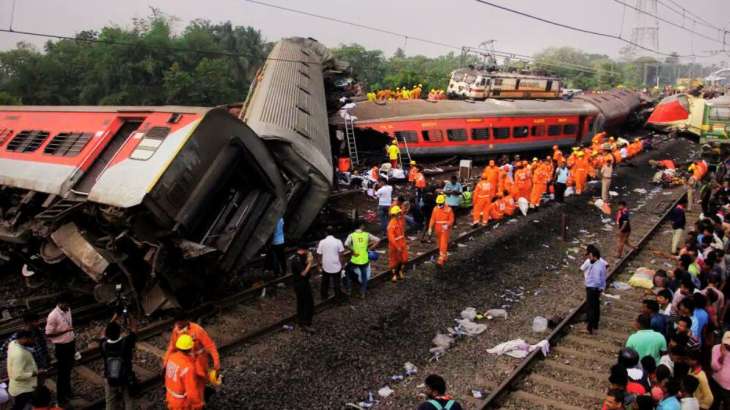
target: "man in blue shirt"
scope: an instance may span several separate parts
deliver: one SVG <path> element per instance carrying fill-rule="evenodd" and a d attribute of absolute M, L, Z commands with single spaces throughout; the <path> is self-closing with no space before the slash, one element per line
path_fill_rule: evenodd
<path fill-rule="evenodd" d="M 459 183 L 456 175 L 453 175 L 450 180 L 445 183 L 444 188 L 444 192 L 446 195 L 446 204 L 452 208 L 458 208 L 461 204 L 463 188 L 461 184 Z"/>
<path fill-rule="evenodd" d="M 667 316 L 659 313 L 659 305 L 657 301 L 653 299 L 646 299 L 642 301 L 641 314 L 646 316 L 650 318 L 650 328 L 655 331 L 666 337 L 667 333 Z"/>
<path fill-rule="evenodd" d="M 287 270 L 285 251 L 284 221 L 281 217 L 276 224 L 271 243 L 271 257 L 272 267 L 274 274 L 279 275 L 286 274 Z"/>
<path fill-rule="evenodd" d="M 605 288 L 606 284 L 607 262 L 602 258 L 599 249 L 593 245 L 588 245 L 586 249 L 586 259 L 580 268 L 584 275 L 584 281 L 586 289 L 586 298 L 588 307 L 587 318 L 587 327 L 584 333 L 592 334 L 598 327 L 600 316 L 600 294 Z"/>
<path fill-rule="evenodd" d="M 564 199 L 564 194 L 567 187 L 567 183 L 569 175 L 569 170 L 566 165 L 565 161 L 561 159 L 558 166 L 555 171 L 555 184 L 554 188 L 555 192 L 555 201 L 562 203 Z"/>
<path fill-rule="evenodd" d="M 682 316 L 686 316 L 692 318 L 691 333 L 699 342 L 700 346 L 702 346 L 703 340 L 703 333 L 709 321 L 709 316 L 704 309 L 704 305 L 706 304 L 706 298 L 700 293 L 694 293 L 691 297 L 687 297 L 682 300 L 679 305 L 679 312 Z M 697 307 L 698 304 L 702 305 L 702 308 Z"/>

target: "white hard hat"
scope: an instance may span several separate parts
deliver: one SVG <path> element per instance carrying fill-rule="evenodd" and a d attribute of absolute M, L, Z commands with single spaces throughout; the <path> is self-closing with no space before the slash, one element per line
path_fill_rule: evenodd
<path fill-rule="evenodd" d="M 21 271 L 22 276 L 27 278 L 31 277 L 35 275 L 35 272 L 29 268 L 27 264 L 23 264 Z"/>

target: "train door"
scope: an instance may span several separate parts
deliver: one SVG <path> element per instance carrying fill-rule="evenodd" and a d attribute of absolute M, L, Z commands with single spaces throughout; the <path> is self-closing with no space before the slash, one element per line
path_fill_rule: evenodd
<path fill-rule="evenodd" d="M 546 81 L 546 85 L 545 90 L 547 92 L 551 91 L 552 87 L 553 80 L 550 80 L 550 79 Z"/>
<path fill-rule="evenodd" d="M 115 155 L 127 140 L 129 136 L 141 126 L 143 120 L 139 119 L 131 119 L 125 120 L 122 125 L 103 149 L 97 158 L 76 184 L 73 189 L 74 192 L 85 195 L 88 194 L 98 178 Z"/>
<path fill-rule="evenodd" d="M 576 144 L 581 144 L 583 137 L 587 137 L 586 140 L 588 140 L 591 136 L 592 121 L 592 117 L 588 116 L 579 116 L 578 131 L 576 135 Z"/>

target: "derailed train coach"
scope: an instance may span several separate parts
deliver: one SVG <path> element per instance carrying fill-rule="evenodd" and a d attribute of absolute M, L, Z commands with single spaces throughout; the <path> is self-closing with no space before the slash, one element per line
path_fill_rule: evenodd
<path fill-rule="evenodd" d="M 118 283 L 133 295 L 146 314 L 198 300 L 201 293 L 224 274 L 240 272 L 268 241 L 279 218 L 287 217 L 287 232 L 295 238 L 306 230 L 329 195 L 332 169 L 323 80 L 333 63 L 328 51 L 312 39 L 287 39 L 279 42 L 258 74 L 245 105 L 209 108 L 168 106 L 156 107 L 44 107 L 0 106 L 0 254 L 6 270 L 52 275 L 71 270 L 91 280 L 82 280 L 100 301 L 113 301 Z M 306 195 L 307 201 L 296 201 Z"/>

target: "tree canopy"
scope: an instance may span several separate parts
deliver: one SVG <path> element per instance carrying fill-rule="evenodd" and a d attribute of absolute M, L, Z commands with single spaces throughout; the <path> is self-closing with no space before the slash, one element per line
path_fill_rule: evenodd
<path fill-rule="evenodd" d="M 234 26 L 229 22 L 215 23 L 205 20 L 194 20 L 177 33 L 173 29 L 176 19 L 154 10 L 151 17 L 133 20 L 131 27 L 107 26 L 98 31 L 82 31 L 72 39 L 48 41 L 41 50 L 27 43 L 19 43 L 15 49 L 0 52 L 0 104 L 67 105 L 154 105 L 172 104 L 210 106 L 244 100 L 257 69 L 263 64 L 272 44 L 265 41 L 259 31 L 251 27 Z M 645 57 L 636 58 L 629 49 L 623 50 L 618 60 L 568 47 L 553 47 L 536 54 L 532 63 L 528 64 L 522 60 L 506 60 L 503 69 L 514 70 L 530 69 L 562 78 L 566 87 L 586 89 L 607 89 L 617 86 L 640 87 L 646 84 L 674 84 L 677 78 L 704 76 L 717 67 L 704 67 L 697 64 L 682 64 L 676 54 L 661 61 Z M 400 48 L 390 58 L 380 50 L 369 50 L 358 43 L 340 45 L 332 50 L 335 56 L 350 63 L 355 77 L 369 90 L 421 84 L 424 90 L 447 88 L 451 70 L 482 62 L 480 56 L 449 53 L 437 57 L 409 56 Z"/>

